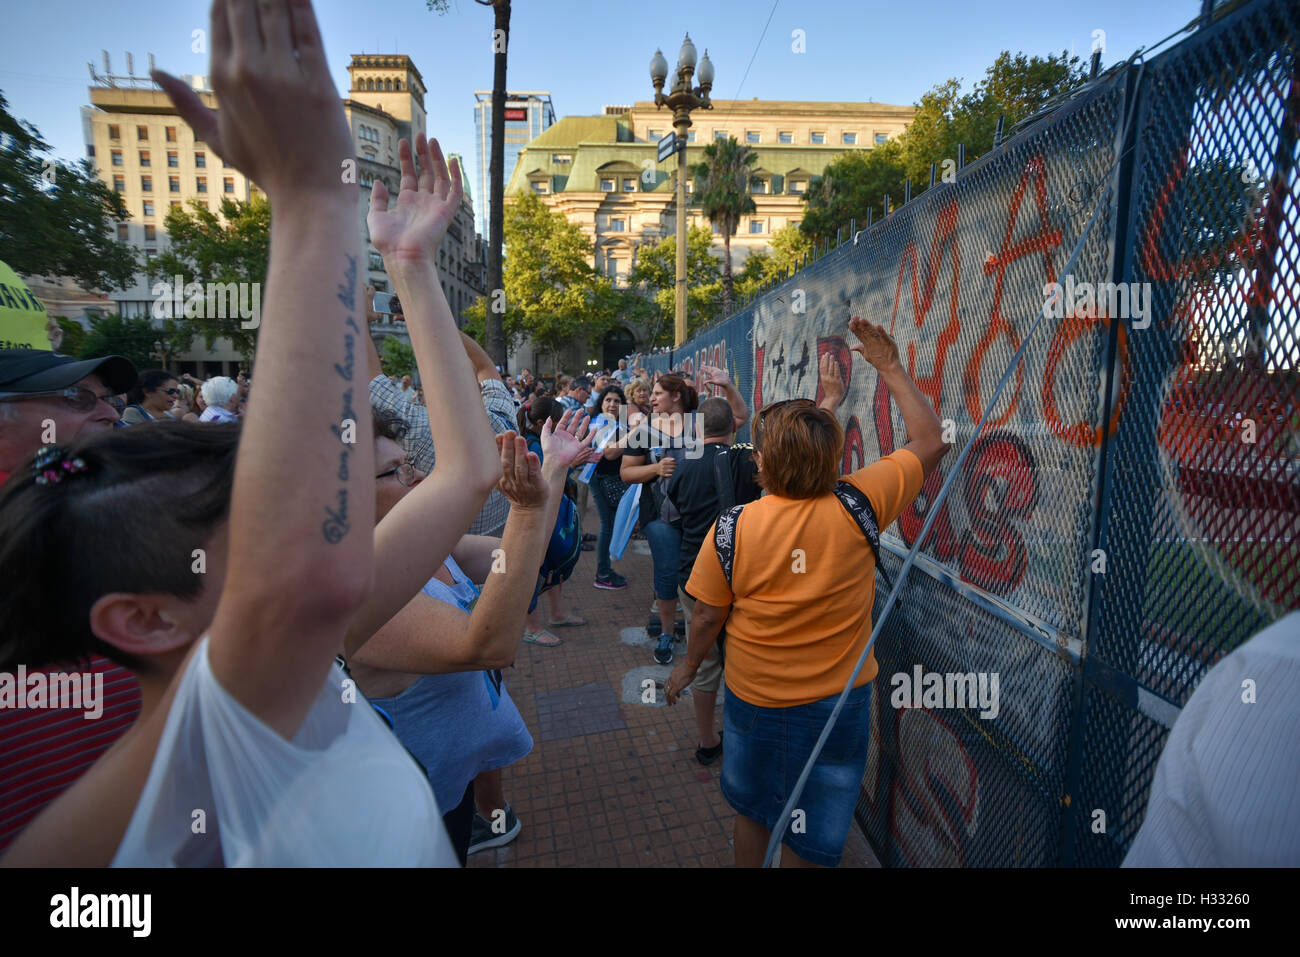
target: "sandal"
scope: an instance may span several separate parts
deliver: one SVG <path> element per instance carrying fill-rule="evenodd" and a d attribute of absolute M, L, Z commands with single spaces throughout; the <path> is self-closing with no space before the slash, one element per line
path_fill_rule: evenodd
<path fill-rule="evenodd" d="M 586 620 L 569 613 L 564 619 L 548 621 L 549 627 L 583 626 L 587 625 Z"/>
<path fill-rule="evenodd" d="M 523 634 L 523 641 L 525 642 L 547 647 L 552 647 L 557 646 L 563 643 L 563 639 L 556 636 L 547 629 L 543 629 L 536 632 L 532 632 L 525 630 Z"/>

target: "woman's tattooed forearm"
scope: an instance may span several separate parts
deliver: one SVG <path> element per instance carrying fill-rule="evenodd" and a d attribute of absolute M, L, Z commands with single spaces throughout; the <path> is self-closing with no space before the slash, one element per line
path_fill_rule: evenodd
<path fill-rule="evenodd" d="M 342 406 L 341 425 L 331 427 L 331 432 L 342 441 L 337 476 L 342 485 L 337 492 L 337 508 L 325 507 L 326 518 L 321 530 L 327 543 L 337 544 L 345 537 L 350 529 L 348 510 L 349 457 L 355 442 L 356 417 L 352 402 L 353 389 L 350 385 L 342 393 Z M 351 383 L 354 375 L 356 337 L 362 333 L 353 316 L 357 275 L 357 257 L 348 256 L 349 264 L 342 283 L 338 286 L 338 300 L 349 310 L 344 337 L 344 360 L 334 365 L 335 372 L 346 382 Z"/>

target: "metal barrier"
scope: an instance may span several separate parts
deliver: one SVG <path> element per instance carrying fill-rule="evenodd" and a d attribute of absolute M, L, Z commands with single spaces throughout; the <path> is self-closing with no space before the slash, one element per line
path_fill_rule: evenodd
<path fill-rule="evenodd" d="M 1058 289 L 1061 317 L 1039 333 L 957 479 L 875 651 L 880 672 L 872 700 L 871 749 L 856 817 L 885 865 L 1117 865 L 1141 823 L 1157 760 L 1171 724 L 1206 670 L 1268 623 L 1300 605 L 1300 439 L 1297 435 L 1300 350 L 1297 143 L 1300 120 L 1300 12 L 1285 0 L 1255 0 L 1153 59 L 1109 72 L 1054 114 L 817 261 L 671 354 L 639 357 L 648 370 L 725 364 L 755 409 L 778 398 L 821 395 L 817 361 L 830 352 L 846 372 L 844 471 L 852 471 L 903 444 L 902 422 L 875 375 L 849 352 L 848 318 L 857 314 L 889 327 L 913 378 L 962 446 L 1097 204 L 1103 208 L 1071 279 Z M 915 688 L 929 673 L 997 677 L 996 701 L 943 707 Z M 895 573 L 946 474 L 941 468 L 882 539 L 884 564 Z"/>

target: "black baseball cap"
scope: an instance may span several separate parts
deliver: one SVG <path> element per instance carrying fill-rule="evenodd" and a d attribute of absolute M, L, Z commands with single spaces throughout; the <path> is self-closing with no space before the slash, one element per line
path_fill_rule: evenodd
<path fill-rule="evenodd" d="M 116 355 L 81 360 L 47 351 L 28 349 L 0 349 L 0 392 L 27 393 L 54 391 L 74 385 L 88 375 L 97 374 L 115 394 L 124 393 L 136 384 L 137 371 L 128 358 Z"/>

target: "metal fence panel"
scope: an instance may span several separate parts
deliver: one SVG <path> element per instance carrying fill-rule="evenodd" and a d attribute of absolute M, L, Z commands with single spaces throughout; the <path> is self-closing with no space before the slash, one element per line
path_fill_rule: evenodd
<path fill-rule="evenodd" d="M 821 258 L 673 353 L 640 358 L 648 369 L 725 363 L 754 408 L 791 396 L 822 397 L 819 358 L 834 355 L 849 384 L 839 415 L 846 432 L 846 473 L 905 443 L 902 421 L 871 369 L 850 353 L 849 317 L 858 314 L 890 329 L 912 378 L 933 402 L 957 449 L 970 439 L 1001 375 L 1054 288 L 1063 308 L 1045 319 L 960 473 L 878 642 L 871 756 L 857 817 L 884 863 L 919 865 L 1117 864 L 1139 827 L 1166 730 L 1208 666 L 1300 601 L 1300 481 L 1296 399 L 1300 340 L 1296 166 L 1300 95 L 1297 7 L 1282 0 L 1257 0 L 1150 61 L 1111 72 L 1044 121 Z M 894 675 L 924 673 L 997 675 L 1000 707 L 937 708 L 890 701 Z M 956 456 L 952 454 L 883 538 L 885 567 L 899 568 Z M 1060 272 L 1097 208 L 1100 214 L 1068 279 Z"/>

